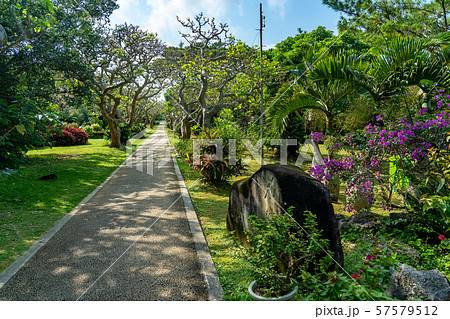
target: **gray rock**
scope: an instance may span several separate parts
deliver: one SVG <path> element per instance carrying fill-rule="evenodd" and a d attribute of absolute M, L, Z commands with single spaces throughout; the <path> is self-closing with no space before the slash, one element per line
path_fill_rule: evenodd
<path fill-rule="evenodd" d="M 242 242 L 246 243 L 245 230 L 250 230 L 247 217 L 254 215 L 263 219 L 277 214 L 281 214 L 291 206 L 295 207 L 293 218 L 301 225 L 304 219 L 303 215 L 304 211 L 310 211 L 317 216 L 318 228 L 322 230 L 322 236 L 330 241 L 329 250 L 333 253 L 333 257 L 338 263 L 343 264 L 343 253 L 336 218 L 329 193 L 325 186 L 296 166 L 288 165 L 271 164 L 262 166 L 257 172 L 250 177 L 234 183 L 231 188 L 227 218 L 226 222 L 228 231 L 233 232 Z"/>
<path fill-rule="evenodd" d="M 347 223 L 347 219 L 344 215 L 340 214 L 335 214 L 338 225 L 338 228 L 340 233 L 344 233 L 348 231 L 349 229 L 353 227 L 353 225 L 348 222 Z"/>
<path fill-rule="evenodd" d="M 399 271 L 393 271 L 392 276 L 392 285 L 388 292 L 392 298 L 403 300 L 410 300 L 419 299 L 429 301 L 450 301 L 450 283 L 446 276 L 436 269 L 427 271 L 419 271 L 409 265 L 401 264 Z"/>
<path fill-rule="evenodd" d="M 411 221 L 413 217 L 414 216 L 410 213 L 390 213 L 389 216 L 390 219 L 393 220 L 402 220 Z"/>
<path fill-rule="evenodd" d="M 376 216 L 376 214 L 369 212 L 362 211 L 349 217 L 346 221 L 353 226 L 356 226 L 361 228 L 368 229 L 376 227 L 378 224 Z"/>
<path fill-rule="evenodd" d="M 347 218 L 342 214 L 335 214 L 335 217 L 338 223 L 340 223 L 345 222 Z"/>

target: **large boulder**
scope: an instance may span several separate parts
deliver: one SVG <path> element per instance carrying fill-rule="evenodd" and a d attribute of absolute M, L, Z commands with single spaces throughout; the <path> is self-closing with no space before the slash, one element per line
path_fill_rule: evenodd
<path fill-rule="evenodd" d="M 292 165 L 271 164 L 262 166 L 257 172 L 250 177 L 236 182 L 232 186 L 229 201 L 229 208 L 226 222 L 228 231 L 233 232 L 245 245 L 246 241 L 245 231 L 250 229 L 248 221 L 249 216 L 254 215 L 263 219 L 277 214 L 281 214 L 290 207 L 294 207 L 293 217 L 301 226 L 304 221 L 304 211 L 310 211 L 317 216 L 318 228 L 322 230 L 322 236 L 329 240 L 329 249 L 333 254 L 334 260 L 343 265 L 343 253 L 339 233 L 338 226 L 331 201 L 329 192 L 323 184 L 297 167 Z"/>
<path fill-rule="evenodd" d="M 438 270 L 419 271 L 409 265 L 401 264 L 399 271 L 394 271 L 392 275 L 391 282 L 392 284 L 389 290 L 389 293 L 392 298 L 403 300 L 410 300 L 419 299 L 429 301 L 450 301 L 450 284 L 448 279 Z"/>

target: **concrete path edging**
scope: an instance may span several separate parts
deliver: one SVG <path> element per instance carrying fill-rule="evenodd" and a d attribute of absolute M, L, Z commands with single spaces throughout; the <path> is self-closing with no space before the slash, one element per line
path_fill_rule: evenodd
<path fill-rule="evenodd" d="M 209 299 L 211 301 L 223 301 L 223 290 L 220 284 L 219 277 L 210 253 L 210 251 L 202 230 L 196 213 L 187 188 L 183 177 L 180 170 L 175 155 L 171 154 L 181 193 L 186 213 L 197 253 L 198 258 L 201 268 L 202 274 L 206 283 Z M 176 149 L 172 146 L 174 153 L 177 154 Z"/>
<path fill-rule="evenodd" d="M 55 223 L 55 225 L 35 242 L 27 251 L 0 274 L 0 288 L 14 276 L 24 265 L 27 262 L 56 234 L 76 213 L 82 209 L 85 204 L 89 202 L 91 198 L 95 196 L 117 173 L 123 166 L 127 165 L 127 158 L 111 173 L 112 174 L 108 177 L 87 196 L 73 209 L 68 213 L 61 219 Z M 148 137 L 146 141 L 140 145 L 130 157 L 146 144 L 147 140 L 151 138 L 153 134 Z"/>

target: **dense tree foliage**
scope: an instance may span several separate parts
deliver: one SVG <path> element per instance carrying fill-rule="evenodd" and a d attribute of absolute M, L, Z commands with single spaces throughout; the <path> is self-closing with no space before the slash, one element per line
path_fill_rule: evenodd
<path fill-rule="evenodd" d="M 0 45 L 0 143 L 2 150 L 0 157 L 1 167 L 14 166 L 20 163 L 26 150 L 33 145 L 41 145 L 45 142 L 50 114 L 58 109 L 58 105 L 65 105 L 76 102 L 78 97 L 85 95 L 89 90 L 84 83 L 87 83 L 90 75 L 87 67 L 82 61 L 76 48 L 78 43 L 85 41 L 87 34 L 93 35 L 99 27 L 107 22 L 109 16 L 117 6 L 114 1 L 100 1 L 87 0 L 82 2 L 66 0 L 51 1 L 47 0 L 20 1 L 14 0 L 5 0 L 0 3 L 0 22 L 2 26 L 3 40 Z"/>
<path fill-rule="evenodd" d="M 364 36 L 372 41 L 376 41 L 384 38 L 392 34 L 396 34 L 404 36 L 426 37 L 449 31 L 449 23 L 447 16 L 450 6 L 450 1 L 444 0 L 436 0 L 430 1 L 418 0 L 324 0 L 322 3 L 343 14 L 339 23 L 339 31 L 357 33 L 360 37 Z"/>
<path fill-rule="evenodd" d="M 125 121 L 119 108 L 124 105 L 127 111 L 128 123 L 133 124 L 136 118 L 137 108 L 142 101 L 146 101 L 156 95 L 162 90 L 164 83 L 164 67 L 161 63 L 161 59 L 165 46 L 155 35 L 142 30 L 136 26 L 126 24 L 117 26 L 112 30 L 105 30 L 96 41 L 95 46 L 91 46 L 83 51 L 83 59 L 93 73 L 92 82 L 92 101 L 100 108 L 103 118 L 107 121 L 110 132 L 111 142 L 110 147 L 122 148 L 119 124 Z"/>

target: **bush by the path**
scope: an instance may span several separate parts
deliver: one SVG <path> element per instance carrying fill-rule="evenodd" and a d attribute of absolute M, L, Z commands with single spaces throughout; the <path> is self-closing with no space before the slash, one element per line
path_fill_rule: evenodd
<path fill-rule="evenodd" d="M 48 139 L 56 146 L 66 146 L 79 145 L 83 145 L 87 144 L 88 140 L 88 135 L 81 129 L 70 126 L 64 127 L 60 133 L 55 133 Z"/>

